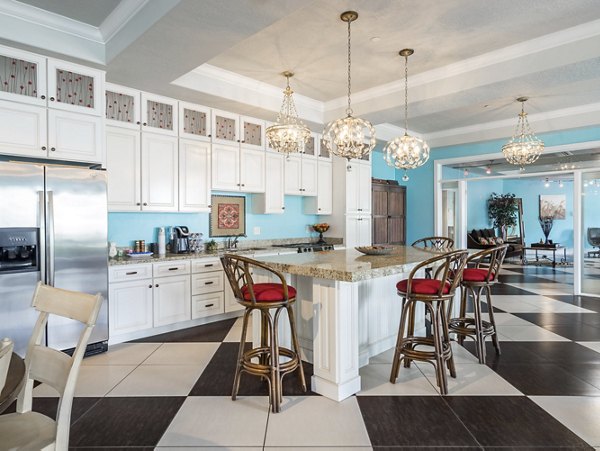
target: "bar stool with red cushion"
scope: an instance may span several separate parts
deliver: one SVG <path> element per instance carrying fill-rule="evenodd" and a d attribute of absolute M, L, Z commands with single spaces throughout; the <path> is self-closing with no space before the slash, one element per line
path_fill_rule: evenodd
<path fill-rule="evenodd" d="M 500 349 L 494 317 L 491 292 L 491 286 L 497 283 L 499 274 L 509 245 L 504 244 L 493 248 L 487 249 L 472 255 L 467 260 L 467 268 L 464 269 L 461 283 L 462 291 L 459 318 L 449 318 L 449 331 L 457 334 L 459 344 L 463 342 L 465 337 L 473 338 L 476 343 L 476 349 L 479 363 L 485 363 L 485 338 L 491 336 L 496 353 L 500 355 Z M 482 320 L 481 294 L 485 289 L 489 321 Z M 467 301 L 469 294 L 473 297 L 473 318 L 467 316 L 466 311 Z M 451 316 L 452 306 L 450 302 L 448 316 Z"/>
<path fill-rule="evenodd" d="M 292 306 L 296 297 L 296 289 L 287 284 L 283 275 L 265 264 L 243 256 L 226 254 L 220 258 L 237 302 L 245 307 L 242 332 L 231 399 L 235 400 L 238 392 L 242 372 L 260 376 L 268 381 L 271 406 L 273 412 L 280 412 L 282 398 L 282 381 L 284 376 L 298 369 L 303 392 L 307 389 L 300 354 Z M 246 336 L 250 314 L 255 310 L 261 311 L 261 343 L 259 347 L 245 350 Z M 287 310 L 291 333 L 293 350 L 279 346 L 277 333 L 280 314 L 283 310 Z M 252 268 L 268 271 L 279 279 L 279 283 L 253 283 Z M 272 317 L 270 309 L 276 310 Z M 282 361 L 281 356 L 288 360 Z"/>
<path fill-rule="evenodd" d="M 401 361 L 404 360 L 405 367 L 409 367 L 411 361 L 423 361 L 431 363 L 435 367 L 437 383 L 441 393 L 445 395 L 448 391 L 445 366 L 447 366 L 452 377 L 456 377 L 456 373 L 449 339 L 446 312 L 446 301 L 452 298 L 458 285 L 468 254 L 466 250 L 461 250 L 440 254 L 421 263 L 414 267 L 407 279 L 401 281 L 396 285 L 398 294 L 403 298 L 403 303 L 398 336 L 390 379 L 390 383 L 395 383 L 398 376 Z M 432 324 L 432 336 L 416 336 L 414 330 L 414 311 L 417 303 L 423 303 L 426 311 L 430 315 Z M 422 273 L 424 269 L 429 267 L 434 269 L 433 278 L 418 278 L 417 274 Z"/>

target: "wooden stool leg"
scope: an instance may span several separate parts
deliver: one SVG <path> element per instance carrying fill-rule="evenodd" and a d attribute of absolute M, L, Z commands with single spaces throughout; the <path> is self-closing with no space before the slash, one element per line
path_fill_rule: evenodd
<path fill-rule="evenodd" d="M 269 339 L 269 335 L 270 317 L 268 311 L 260 309 L 261 317 L 261 322 L 260 347 L 268 347 L 270 342 Z M 259 358 L 259 363 L 263 365 L 268 365 L 268 357 L 265 355 L 261 355 Z"/>
<path fill-rule="evenodd" d="M 494 332 L 492 336 L 492 341 L 497 354 L 500 355 L 501 353 L 497 329 L 494 316 L 492 300 L 491 291 L 491 286 L 487 284 L 486 289 L 486 295 L 490 322 L 493 328 Z"/>
<path fill-rule="evenodd" d="M 289 305 L 287 307 L 288 316 L 290 324 L 292 339 L 293 346 L 299 362 L 299 372 L 302 389 L 306 393 L 307 389 L 301 356 L 301 353 L 298 340 L 295 321 L 295 317 L 293 312 L 293 308 Z"/>
<path fill-rule="evenodd" d="M 238 354 L 236 369 L 233 386 L 232 393 L 232 400 L 236 400 L 237 394 L 239 390 L 239 387 L 241 375 L 241 369 L 246 339 L 247 329 L 248 323 L 248 319 L 252 309 L 246 308 L 243 317 L 243 323 L 241 339 Z"/>
<path fill-rule="evenodd" d="M 461 291 L 461 298 L 460 307 L 459 318 L 466 318 L 466 305 L 468 300 L 469 288 L 462 284 Z M 457 333 L 457 340 L 460 345 L 463 345 L 465 337 L 463 334 Z"/>
<path fill-rule="evenodd" d="M 475 332 L 476 340 L 476 346 L 478 359 L 480 364 L 485 364 L 485 338 L 483 334 L 483 330 L 481 308 L 481 294 L 484 287 L 480 286 L 476 294 L 474 292 L 474 301 L 473 299 L 474 311 Z"/>
<path fill-rule="evenodd" d="M 447 362 L 447 366 L 450 373 L 451 377 L 456 378 L 456 371 L 453 356 L 450 338 L 449 337 L 448 319 L 445 313 L 446 309 L 444 307 L 444 300 L 439 302 L 439 306 L 438 308 L 442 323 L 443 341 L 443 345 L 447 345 L 450 350 L 450 356 Z"/>
<path fill-rule="evenodd" d="M 277 350 L 277 334 L 274 328 L 271 316 L 267 313 L 264 317 L 268 324 L 269 337 L 271 338 L 270 343 L 270 398 L 272 412 L 276 413 L 280 411 L 280 403 L 278 373 L 277 369 L 278 365 Z"/>
<path fill-rule="evenodd" d="M 390 382 L 395 384 L 396 380 L 398 376 L 403 345 L 405 329 L 409 307 L 409 303 L 404 298 L 403 302 L 402 311 L 400 320 L 399 329 L 395 350 L 393 362 L 390 377 Z"/>
<path fill-rule="evenodd" d="M 415 320 L 415 314 L 416 304 L 413 302 L 409 302 L 408 324 L 407 337 L 414 336 Z M 410 368 L 412 360 L 405 357 L 404 362 L 404 368 Z M 413 346 L 409 344 L 407 345 L 410 349 Z"/>
<path fill-rule="evenodd" d="M 436 362 L 435 365 L 437 384 L 439 386 L 441 395 L 446 395 L 448 391 L 445 367 L 443 356 L 443 350 L 441 338 L 442 334 L 440 327 L 440 320 L 435 310 L 430 302 L 424 302 L 425 306 L 432 318 L 433 334 L 433 340 L 435 351 L 435 358 Z"/>
<path fill-rule="evenodd" d="M 278 407 L 277 413 L 280 409 L 281 404 L 283 401 L 283 383 L 281 374 L 279 349 L 278 330 L 279 319 L 280 315 L 284 308 L 282 307 L 277 308 L 274 316 L 273 329 L 274 354 L 273 355 L 273 365 L 276 371 L 277 391 Z"/>

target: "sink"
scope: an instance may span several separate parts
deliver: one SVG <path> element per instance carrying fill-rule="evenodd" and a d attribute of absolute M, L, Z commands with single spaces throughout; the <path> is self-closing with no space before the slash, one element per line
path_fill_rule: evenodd
<path fill-rule="evenodd" d="M 232 253 L 241 252 L 258 251 L 263 250 L 267 250 L 267 248 L 255 247 L 251 247 L 247 248 L 237 248 L 233 249 L 225 250 L 225 252 Z"/>

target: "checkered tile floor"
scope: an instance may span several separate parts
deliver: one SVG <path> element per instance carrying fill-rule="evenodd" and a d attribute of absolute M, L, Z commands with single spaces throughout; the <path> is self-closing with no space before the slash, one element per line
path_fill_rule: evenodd
<path fill-rule="evenodd" d="M 369 366 L 361 368 L 362 392 L 340 403 L 311 393 L 302 393 L 293 375 L 286 380 L 283 412 L 270 414 L 266 386 L 256 377 L 243 375 L 238 401 L 232 402 L 230 395 L 241 325 L 239 320 L 230 320 L 114 346 L 105 354 L 85 359 L 80 374 L 72 415 L 71 446 L 75 449 L 207 449 L 218 448 L 252 450 L 271 449 L 531 449 L 600 449 L 600 299 L 572 296 L 572 269 L 507 265 L 501 276 L 501 283 L 494 288 L 494 302 L 503 355 L 497 356 L 489 345 L 486 365 L 477 364 L 472 343 L 454 347 L 458 378 L 449 380 L 449 396 L 438 395 L 432 366 L 417 363 L 409 369 L 402 368 L 396 385 L 388 383 L 391 366 L 391 350 L 371 359 Z M 42 384 L 35 389 L 34 409 L 54 416 L 56 409 L 56 394 Z M 305 363 L 305 372 L 309 381 L 313 366 Z"/>

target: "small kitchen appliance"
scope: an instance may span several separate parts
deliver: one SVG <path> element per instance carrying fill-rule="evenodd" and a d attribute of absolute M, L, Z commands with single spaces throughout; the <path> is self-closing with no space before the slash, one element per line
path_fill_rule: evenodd
<path fill-rule="evenodd" d="M 171 244 L 171 251 L 178 254 L 190 252 L 190 244 L 189 237 L 190 233 L 187 226 L 174 226 L 174 236 L 173 241 Z"/>

